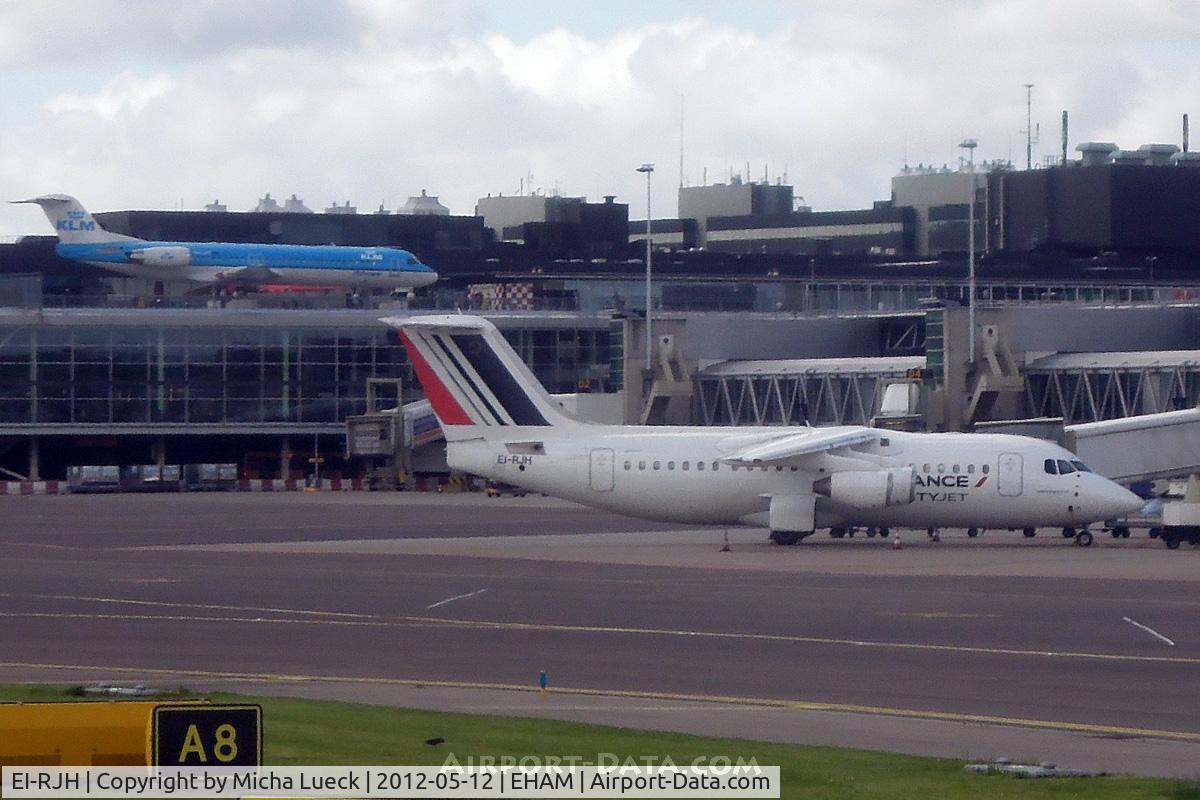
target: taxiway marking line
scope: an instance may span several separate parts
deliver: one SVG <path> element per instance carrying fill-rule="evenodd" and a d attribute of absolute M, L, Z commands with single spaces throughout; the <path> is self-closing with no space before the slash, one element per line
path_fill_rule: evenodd
<path fill-rule="evenodd" d="M 1200 665 L 1200 657 L 1161 656 L 1075 651 L 1054 651 L 910 642 L 870 640 L 776 634 L 540 623 L 473 620 L 426 616 L 389 616 L 334 612 L 177 603 L 106 598 L 102 602 L 175 608 L 255 612 L 277 614 L 297 613 L 309 618 L 303 619 L 188 615 L 106 614 L 84 612 L 0 612 L 0 618 L 44 618 L 104 620 L 175 621 L 328 625 L 371 627 L 411 627 L 420 625 L 483 630 L 547 632 L 684 637 L 741 641 L 755 641 L 801 644 L 1024 657 L 1042 657 L 1115 662 L 1176 664 L 1190 666 Z M 87 599 L 59 596 L 58 599 Z"/>
<path fill-rule="evenodd" d="M 483 588 L 475 591 L 450 597 L 426 606 L 427 610 L 433 609 L 455 601 L 476 596 L 489 590 Z"/>
<path fill-rule="evenodd" d="M 549 690 L 551 694 L 598 697 L 628 698 L 661 702 L 683 702 L 784 710 L 848 713 L 939 721 L 1013 726 L 1097 735 L 1166 739 L 1200 743 L 1200 732 L 1164 730 L 1025 718 L 864 705 L 753 697 L 607 689 L 557 686 Z M 180 678 L 198 678 L 239 682 L 290 683 L 335 683 L 423 688 L 429 687 L 458 689 L 496 690 L 531 693 L 540 691 L 538 687 L 522 684 L 373 677 L 262 673 L 249 673 L 48 663 L 0 662 L 0 669 L 31 669 L 97 672 Z"/>
<path fill-rule="evenodd" d="M 1123 620 L 1132 625 L 1146 632 L 1170 646 L 1175 646 L 1175 642 L 1151 628 L 1127 616 L 1123 616 Z"/>

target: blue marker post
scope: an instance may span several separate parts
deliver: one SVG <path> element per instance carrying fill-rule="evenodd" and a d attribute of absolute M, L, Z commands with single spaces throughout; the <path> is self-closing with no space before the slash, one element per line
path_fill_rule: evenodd
<path fill-rule="evenodd" d="M 539 676 L 539 696 L 545 696 L 547 692 L 547 674 L 545 670 L 541 670 Z"/>

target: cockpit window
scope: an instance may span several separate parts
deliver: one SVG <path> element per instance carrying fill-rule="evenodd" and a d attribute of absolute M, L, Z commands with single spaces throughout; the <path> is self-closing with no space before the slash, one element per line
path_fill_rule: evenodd
<path fill-rule="evenodd" d="M 1082 462 L 1074 459 L 1071 463 L 1078 471 L 1083 472 L 1091 472 L 1093 471 Z"/>
<path fill-rule="evenodd" d="M 1044 462 L 1044 471 L 1048 474 L 1054 475 L 1057 474 L 1056 461 L 1053 459 L 1046 459 Z"/>
<path fill-rule="evenodd" d="M 1058 474 L 1063 475 L 1074 473 L 1076 470 L 1070 461 L 1064 460 L 1058 460 Z"/>

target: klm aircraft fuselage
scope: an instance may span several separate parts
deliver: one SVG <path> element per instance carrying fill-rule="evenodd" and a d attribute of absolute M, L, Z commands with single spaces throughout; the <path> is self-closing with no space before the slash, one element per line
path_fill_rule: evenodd
<path fill-rule="evenodd" d="M 281 283 L 315 285 L 349 285 L 376 288 L 417 288 L 436 282 L 437 274 L 408 251 L 393 248 L 236 243 L 149 241 L 114 241 L 89 243 L 59 243 L 55 251 L 61 257 L 106 268 L 129 275 L 164 280 L 183 280 L 206 283 Z"/>
<path fill-rule="evenodd" d="M 437 280 L 438 274 L 407 250 L 398 248 L 209 242 L 149 241 L 106 231 L 74 197 L 55 193 L 17 202 L 37 204 L 43 209 L 61 240 L 55 250 L 60 257 L 113 270 L 130 276 L 159 281 L 186 281 L 210 284 L 262 285 L 287 284 L 406 290 L 427 286 Z"/>

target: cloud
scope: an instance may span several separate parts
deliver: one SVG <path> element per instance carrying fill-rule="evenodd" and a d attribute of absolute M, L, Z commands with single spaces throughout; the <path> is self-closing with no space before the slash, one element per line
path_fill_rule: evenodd
<path fill-rule="evenodd" d="M 99 91 L 91 95 L 73 94 L 62 94 L 51 98 L 46 105 L 47 110 L 54 114 L 65 114 L 73 112 L 92 113 L 112 123 L 121 115 L 137 116 L 154 100 L 170 92 L 176 83 L 167 75 L 161 74 L 142 79 L 128 73 L 122 73 L 114 78 Z"/>
<path fill-rule="evenodd" d="M 861 208 L 890 193 L 889 180 L 903 162 L 953 163 L 956 143 L 967 135 L 979 138 L 978 159 L 1024 158 L 1025 82 L 1034 82 L 1034 118 L 1043 128 L 1036 155 L 1057 153 L 1060 110 L 1071 109 L 1072 141 L 1115 140 L 1125 147 L 1178 138 L 1178 117 L 1200 92 L 1200 67 L 1193 57 L 1199 12 L 1190 2 L 1148 0 L 1134 17 L 1115 0 L 1069 0 L 1049 6 L 1030 0 L 978 0 L 956 4 L 877 1 L 799 4 L 790 19 L 757 31 L 694 16 L 638 23 L 605 35 L 560 26 L 523 39 L 486 30 L 479 4 L 348 0 L 301 3 L 215 1 L 188 5 L 101 0 L 88 6 L 88 25 L 66 25 L 41 2 L 0 5 L 0 45 L 19 38 L 16 53 L 0 46 L 0 62 L 33 59 L 11 72 L 18 97 L 65 86 L 18 113 L 11 106 L 0 132 L 0 182 L 12 196 L 69 191 L 94 208 L 199 206 L 218 197 L 234 208 L 250 208 L 262 193 L 302 195 L 313 208 L 348 199 L 366 210 L 383 201 L 393 209 L 424 188 L 461 214 L 487 193 L 513 193 L 531 172 L 533 186 L 596 198 L 613 192 L 642 214 L 645 180 L 633 168 L 654 161 L 654 208 L 673 214 L 678 177 L 681 96 L 684 101 L 684 173 L 688 183 L 724 179 L 731 172 L 787 177 L 815 208 Z M 41 232 L 41 222 L 23 207 L 0 208 L 0 233 Z"/>

